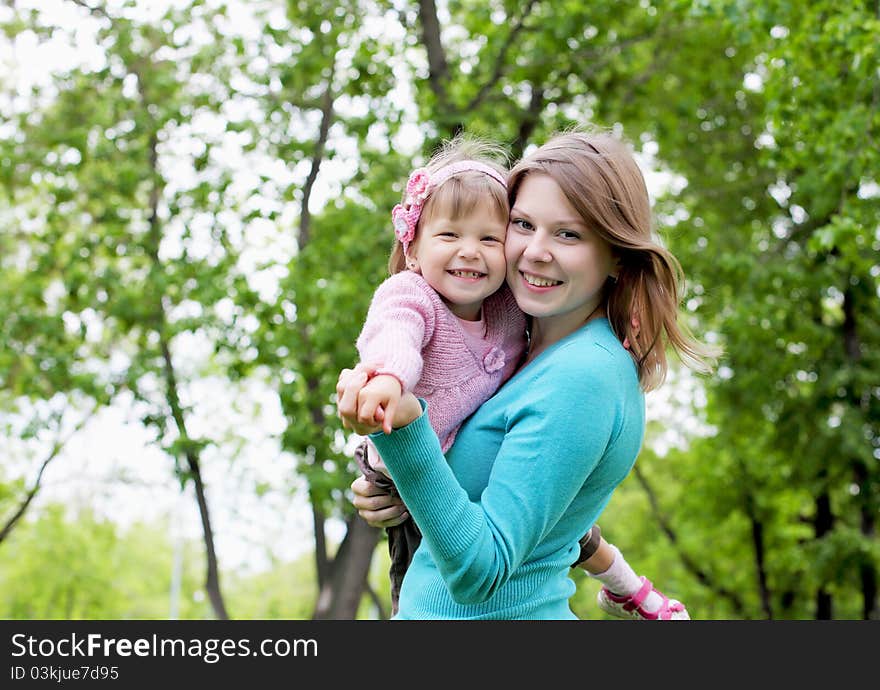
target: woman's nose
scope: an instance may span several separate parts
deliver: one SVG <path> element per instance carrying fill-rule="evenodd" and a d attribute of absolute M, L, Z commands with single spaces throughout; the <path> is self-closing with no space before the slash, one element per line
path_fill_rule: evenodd
<path fill-rule="evenodd" d="M 550 253 L 546 245 L 545 239 L 541 233 L 535 232 L 529 238 L 522 255 L 528 260 L 539 262 L 548 262 L 551 258 Z"/>

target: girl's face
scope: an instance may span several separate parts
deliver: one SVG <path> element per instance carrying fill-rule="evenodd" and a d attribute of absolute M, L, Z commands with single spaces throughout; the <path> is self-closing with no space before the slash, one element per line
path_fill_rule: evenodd
<path fill-rule="evenodd" d="M 507 279 L 517 303 L 524 312 L 540 320 L 544 329 L 551 327 L 560 337 L 579 328 L 601 303 L 603 285 L 608 277 L 616 272 L 611 245 L 588 227 L 567 199 L 558 184 L 549 175 L 530 173 L 521 183 L 511 212 L 505 248 L 507 264 Z"/>
<path fill-rule="evenodd" d="M 499 217 L 484 203 L 467 215 L 454 220 L 438 214 L 433 216 L 419 228 L 418 236 L 410 248 L 408 258 L 415 260 L 416 269 L 441 297 L 455 315 L 466 320 L 479 319 L 483 300 L 499 289 L 505 278 L 505 264 L 504 245 L 506 230 L 506 219 Z"/>

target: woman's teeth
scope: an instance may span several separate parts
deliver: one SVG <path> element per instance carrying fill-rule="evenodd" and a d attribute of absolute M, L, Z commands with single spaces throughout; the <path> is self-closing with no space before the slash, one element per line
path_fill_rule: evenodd
<path fill-rule="evenodd" d="M 531 275 L 523 273 L 524 279 L 531 285 L 538 287 L 548 287 L 556 285 L 561 284 L 561 281 L 552 280 Z"/>

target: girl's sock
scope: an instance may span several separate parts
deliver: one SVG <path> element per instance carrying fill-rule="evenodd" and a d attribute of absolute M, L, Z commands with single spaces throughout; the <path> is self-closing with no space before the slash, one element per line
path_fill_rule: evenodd
<path fill-rule="evenodd" d="M 620 596 L 633 596 L 642 588 L 643 582 L 624 558 L 616 546 L 609 544 L 610 549 L 614 552 L 614 558 L 611 565 L 606 571 L 591 576 L 599 580 L 609 590 L 613 593 Z M 648 595 L 642 605 L 643 609 L 652 613 L 660 609 L 663 600 L 653 589 Z"/>

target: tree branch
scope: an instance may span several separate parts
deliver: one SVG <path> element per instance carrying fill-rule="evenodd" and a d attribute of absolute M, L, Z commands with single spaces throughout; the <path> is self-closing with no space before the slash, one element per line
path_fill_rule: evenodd
<path fill-rule="evenodd" d="M 654 516 L 666 536 L 679 557 L 686 570 L 692 574 L 701 584 L 729 602 L 733 607 L 739 618 L 745 617 L 745 606 L 737 594 L 714 584 L 712 578 L 692 559 L 684 552 L 679 542 L 677 535 L 662 512 L 656 494 L 637 464 L 634 468 L 635 477 L 646 493 Z"/>
<path fill-rule="evenodd" d="M 478 92 L 466 107 L 465 112 L 470 112 L 480 105 L 488 93 L 501 77 L 504 70 L 506 56 L 508 51 L 515 40 L 522 30 L 526 19 L 534 7 L 536 0 L 529 0 L 522 13 L 515 23 L 500 49 L 496 57 L 494 67 L 490 77 L 480 88 Z"/>
<path fill-rule="evenodd" d="M 99 5 L 91 5 L 81 0 L 68 0 L 72 3 L 85 9 L 94 16 L 108 19 L 112 21 L 113 19 L 108 13 L 104 7 Z"/>
<path fill-rule="evenodd" d="M 322 98 L 321 107 L 322 117 L 319 130 L 319 134 L 312 157 L 310 170 L 303 186 L 303 195 L 301 206 L 299 228 L 299 248 L 300 252 L 308 243 L 310 238 L 310 224 L 311 216 L 309 210 L 309 200 L 322 163 L 330 128 L 334 118 L 334 98 L 332 86 L 333 78 L 332 73 L 327 82 L 327 86 Z"/>
<path fill-rule="evenodd" d="M 746 512 L 751 525 L 752 540 L 755 553 L 759 592 L 765 616 L 768 620 L 773 620 L 773 611 L 765 563 L 764 527 L 762 522 L 758 519 L 752 494 L 746 491 Z"/>
<path fill-rule="evenodd" d="M 449 69 L 441 39 L 440 25 L 434 0 L 419 0 L 419 14 L 421 21 L 423 43 L 427 52 L 429 71 L 429 83 L 436 98 L 441 111 L 448 107 L 446 84 L 449 78 Z"/>
<path fill-rule="evenodd" d="M 60 452 L 73 436 L 80 431 L 95 414 L 100 406 L 100 403 L 96 403 L 84 418 L 79 421 L 65 439 L 57 438 L 54 443 L 48 455 L 43 461 L 32 486 L 27 491 L 22 502 L 14 513 L 0 530 L 0 544 L 8 537 L 14 527 L 25 514 L 41 487 L 42 476 L 50 463 L 58 456 Z"/>

